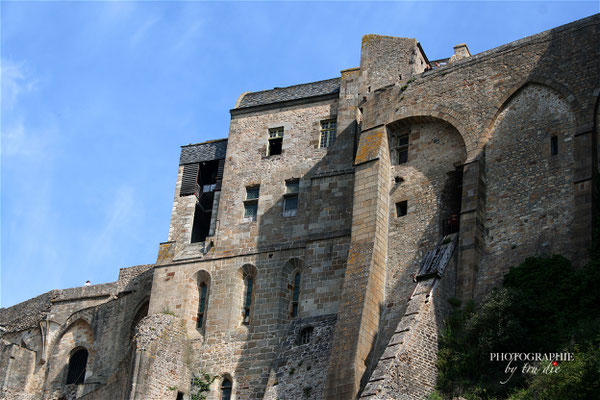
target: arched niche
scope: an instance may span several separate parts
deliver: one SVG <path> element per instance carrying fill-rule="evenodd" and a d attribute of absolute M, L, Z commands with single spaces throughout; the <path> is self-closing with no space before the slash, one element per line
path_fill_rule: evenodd
<path fill-rule="evenodd" d="M 282 318 L 284 321 L 292 318 L 298 318 L 301 314 L 301 303 L 303 292 L 302 288 L 306 278 L 306 274 L 304 262 L 299 258 L 294 257 L 286 261 L 281 270 L 280 284 L 281 290 L 280 297 L 282 300 L 281 308 Z"/>
<path fill-rule="evenodd" d="M 93 330 L 88 322 L 81 318 L 75 320 L 66 327 L 57 338 L 52 350 L 48 365 L 48 387 L 51 392 L 57 394 L 61 394 L 69 376 L 70 362 L 74 354 L 84 348 L 87 353 L 84 375 L 79 377 L 77 382 L 72 383 L 84 383 L 87 378 L 93 375 L 93 368 L 95 356 L 94 343 L 94 334 Z M 78 381 L 82 379 L 83 382 Z"/>
<path fill-rule="evenodd" d="M 555 253 L 573 257 L 573 231 L 576 209 L 573 183 L 575 174 L 576 154 L 574 139 L 576 119 L 571 102 L 556 89 L 541 83 L 530 82 L 521 87 L 510 96 L 500 109 L 493 123 L 485 151 L 486 200 L 485 215 L 485 234 L 482 241 L 484 255 L 480 263 L 477 279 L 476 297 L 498 284 L 511 266 L 518 264 L 528 256 Z"/>

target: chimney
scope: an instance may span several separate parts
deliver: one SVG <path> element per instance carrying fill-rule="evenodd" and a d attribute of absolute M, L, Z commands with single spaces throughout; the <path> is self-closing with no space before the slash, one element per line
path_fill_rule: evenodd
<path fill-rule="evenodd" d="M 471 56 L 471 54 L 466 44 L 465 43 L 461 43 L 454 46 L 454 55 L 451 57 L 450 62 L 452 63 Z"/>

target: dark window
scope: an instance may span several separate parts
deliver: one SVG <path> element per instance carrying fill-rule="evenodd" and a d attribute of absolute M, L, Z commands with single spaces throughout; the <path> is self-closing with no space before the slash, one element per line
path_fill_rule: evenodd
<path fill-rule="evenodd" d="M 296 317 L 298 316 L 299 306 L 299 300 L 301 280 L 301 273 L 297 272 L 294 277 L 293 294 L 292 298 L 291 315 L 292 317 Z"/>
<path fill-rule="evenodd" d="M 268 156 L 277 155 L 282 153 L 282 147 L 284 128 L 279 126 L 279 128 L 269 129 L 269 138 Z"/>
<path fill-rule="evenodd" d="M 73 353 L 69 359 L 68 371 L 66 384 L 83 384 L 85 377 L 86 367 L 88 356 L 88 351 L 85 349 L 79 349 Z"/>
<path fill-rule="evenodd" d="M 407 201 L 404 201 L 396 203 L 396 213 L 397 217 L 401 217 L 406 215 L 407 213 Z"/>
<path fill-rule="evenodd" d="M 195 184 L 195 194 L 197 199 L 194 216 L 191 239 L 191 243 L 204 242 L 210 234 L 211 221 L 215 195 L 215 191 L 220 189 L 219 183 L 222 179 L 221 170 L 222 160 L 213 160 L 199 163 L 199 167 L 197 175 L 197 180 Z"/>
<path fill-rule="evenodd" d="M 258 202 L 260 187 L 258 186 L 253 186 L 251 187 L 246 187 L 246 199 L 244 202 L 244 220 L 249 221 L 256 221 L 257 217 Z"/>
<path fill-rule="evenodd" d="M 558 154 L 558 137 L 556 136 L 552 136 L 551 139 L 551 155 L 553 155 L 553 156 Z"/>
<path fill-rule="evenodd" d="M 300 332 L 297 339 L 297 345 L 301 345 L 308 344 L 310 341 L 313 332 L 313 328 L 312 326 L 308 326 L 308 327 L 303 328 Z"/>
<path fill-rule="evenodd" d="M 396 144 L 395 148 L 396 154 L 396 163 L 401 164 L 406 163 L 408 160 L 409 134 L 403 134 L 396 137 Z"/>
<path fill-rule="evenodd" d="M 248 325 L 250 321 L 251 307 L 252 303 L 253 281 L 253 276 L 247 276 L 244 281 L 245 283 L 245 295 L 244 299 L 243 320 L 244 325 Z"/>
<path fill-rule="evenodd" d="M 197 320 L 197 328 L 203 328 L 204 318 L 207 307 L 207 292 L 208 288 L 205 282 L 201 282 L 199 288 L 199 302 Z"/>
<path fill-rule="evenodd" d="M 286 192 L 284 196 L 284 204 L 283 215 L 284 217 L 293 216 L 297 215 L 298 203 L 299 184 L 299 180 L 291 180 L 286 182 Z"/>
<path fill-rule="evenodd" d="M 229 400 L 231 399 L 232 387 L 232 381 L 225 377 L 221 385 L 221 400 Z"/>
<path fill-rule="evenodd" d="M 336 120 L 328 120 L 326 121 L 321 121 L 320 140 L 319 147 L 324 148 L 331 146 L 335 143 L 336 135 Z"/>
<path fill-rule="evenodd" d="M 183 396 L 185 395 L 181 392 L 179 392 L 178 391 L 176 400 L 183 400 L 184 398 Z"/>

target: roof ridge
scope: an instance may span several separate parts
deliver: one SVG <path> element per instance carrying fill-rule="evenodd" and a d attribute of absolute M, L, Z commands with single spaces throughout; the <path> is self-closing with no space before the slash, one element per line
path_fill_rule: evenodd
<path fill-rule="evenodd" d="M 295 87 L 309 85 L 319 83 L 336 80 L 340 80 L 342 78 L 338 77 L 327 79 L 322 80 L 303 83 L 291 85 L 289 86 L 279 87 L 275 87 L 271 89 L 266 89 L 254 92 L 248 92 L 245 94 L 257 94 L 270 91 L 286 89 Z"/>

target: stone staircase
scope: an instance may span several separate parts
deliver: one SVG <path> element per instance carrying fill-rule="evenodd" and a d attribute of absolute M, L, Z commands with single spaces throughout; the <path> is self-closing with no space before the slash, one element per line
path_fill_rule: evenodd
<path fill-rule="evenodd" d="M 445 271 L 450 264 L 458 239 L 458 233 L 453 233 L 442 238 L 433 250 L 429 251 L 423 258 L 415 278 L 417 283 L 408 303 L 405 313 L 399 322 L 393 334 L 359 398 L 372 400 L 377 399 L 425 399 L 435 387 L 438 332 L 448 311 L 447 298 L 454 295 L 454 277 L 445 277 L 443 290 L 437 290 Z"/>

